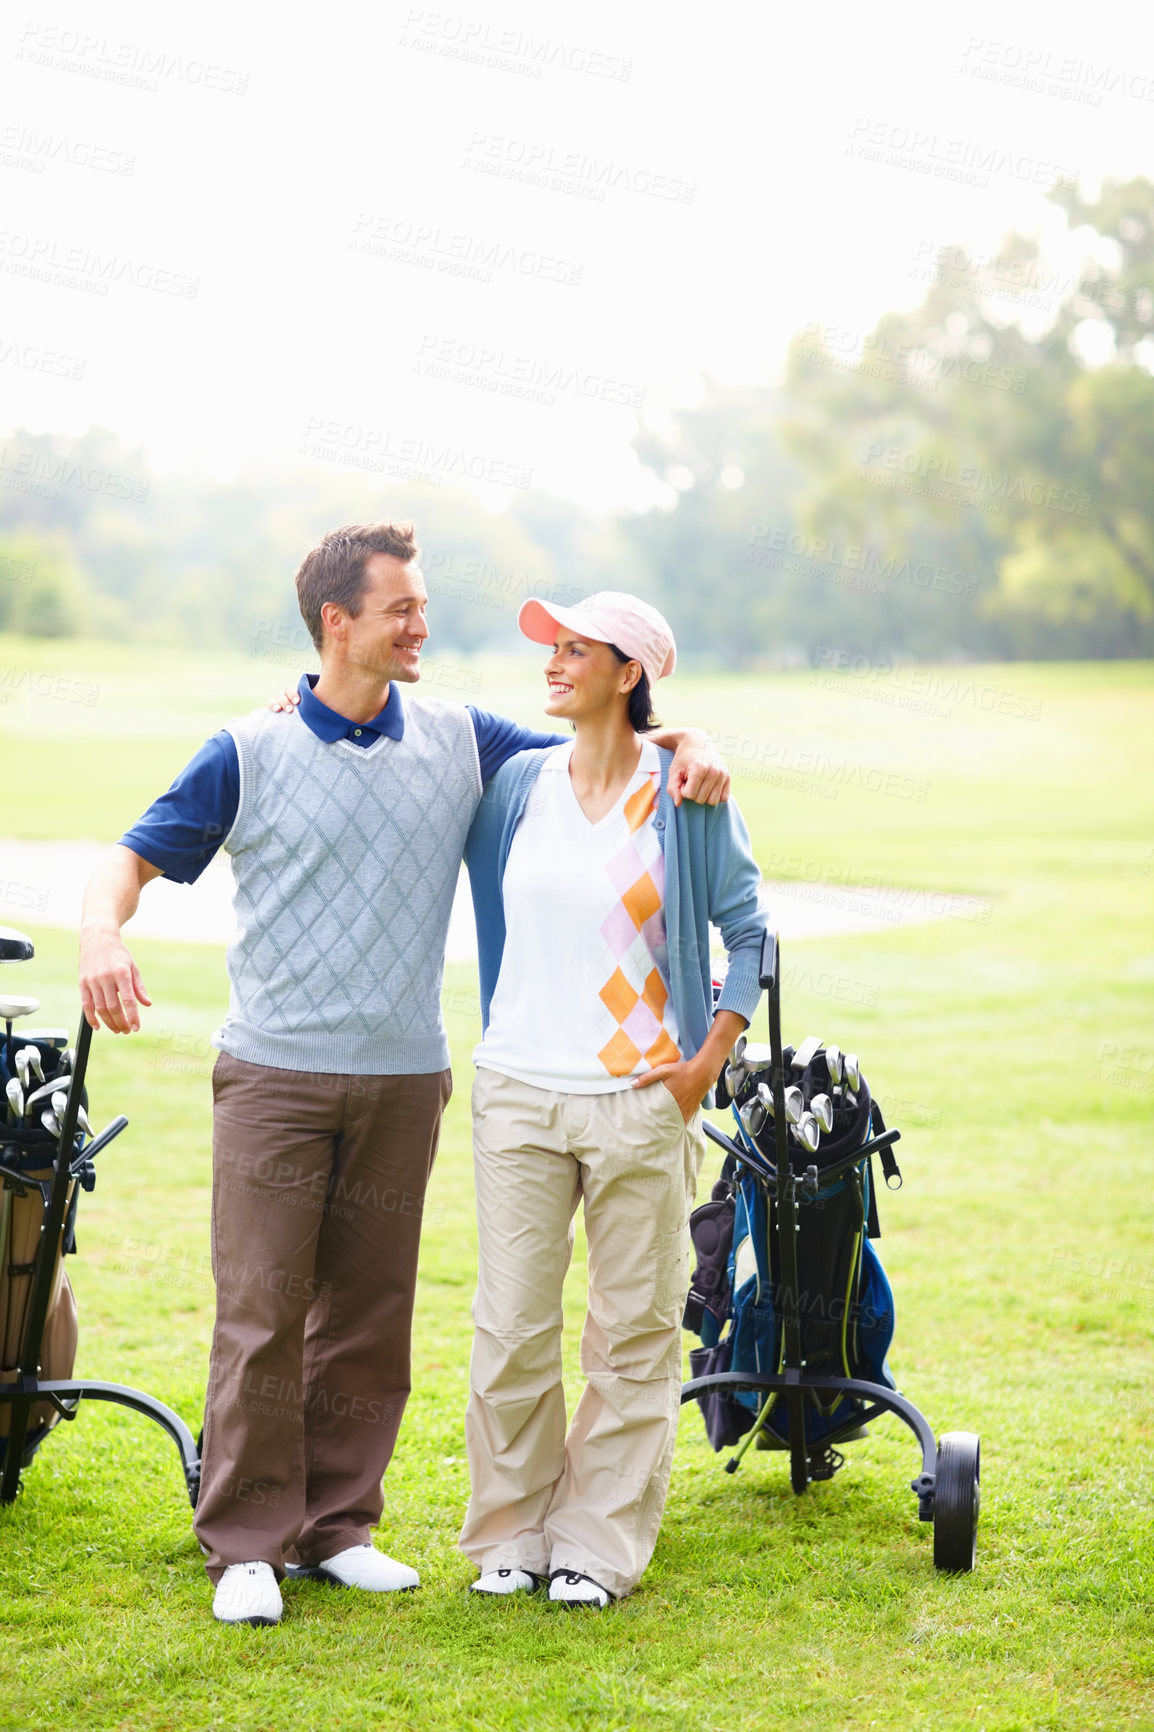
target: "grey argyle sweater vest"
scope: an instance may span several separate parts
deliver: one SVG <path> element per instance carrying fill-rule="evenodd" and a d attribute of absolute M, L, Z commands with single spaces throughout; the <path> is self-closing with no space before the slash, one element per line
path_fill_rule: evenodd
<path fill-rule="evenodd" d="M 260 711 L 227 726 L 238 747 L 241 792 L 237 818 L 224 844 L 233 867 L 238 934 L 229 948 L 230 1008 L 216 1041 L 233 1057 L 266 1066 L 311 1072 L 389 1075 L 433 1073 L 450 1062 L 440 1006 L 445 941 L 464 843 L 482 791 L 473 723 L 466 710 L 430 701 L 405 701 L 403 739 L 381 738 L 368 748 L 318 739 L 297 715 Z"/>

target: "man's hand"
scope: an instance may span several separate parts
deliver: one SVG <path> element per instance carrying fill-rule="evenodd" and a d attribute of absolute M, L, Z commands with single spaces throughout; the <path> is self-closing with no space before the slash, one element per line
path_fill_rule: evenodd
<path fill-rule="evenodd" d="M 101 1023 L 115 1033 L 139 1032 L 140 1026 L 139 1005 L 152 1006 L 137 967 L 117 930 L 82 933 L 80 949 L 80 991 L 83 1012 L 88 1023 L 95 1031 Z"/>
<path fill-rule="evenodd" d="M 657 744 L 675 750 L 668 780 L 668 790 L 675 806 L 679 806 L 684 798 L 701 805 L 717 805 L 729 801 L 731 778 L 724 761 L 707 735 L 699 728 L 676 730 L 670 729 L 655 731 L 649 735 Z"/>
<path fill-rule="evenodd" d="M 300 704 L 300 693 L 298 689 L 286 686 L 282 693 L 268 700 L 266 706 L 270 710 L 277 713 L 287 713 Z"/>
<path fill-rule="evenodd" d="M 673 1096 L 687 1125 L 700 1107 L 714 1080 L 714 1073 L 701 1066 L 699 1056 L 693 1060 L 656 1066 L 636 1080 L 632 1086 L 638 1089 L 660 1084 Z"/>
<path fill-rule="evenodd" d="M 121 927 L 136 911 L 143 886 L 162 874 L 160 869 L 122 844 L 117 844 L 101 859 L 86 887 L 80 932 L 79 976 L 82 1007 L 87 1022 L 95 1031 L 101 1023 L 115 1033 L 137 1032 L 140 1028 L 139 1005 L 152 1006 L 138 970 L 121 937 Z"/>

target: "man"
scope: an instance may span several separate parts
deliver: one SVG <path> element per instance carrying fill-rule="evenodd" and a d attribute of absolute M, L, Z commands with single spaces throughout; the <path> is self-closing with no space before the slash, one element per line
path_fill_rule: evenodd
<path fill-rule="evenodd" d="M 401 699 L 400 686 L 419 681 L 427 601 L 411 527 L 384 524 L 336 530 L 306 557 L 296 578 L 301 611 L 321 657 L 321 675 L 302 677 L 298 711 L 257 711 L 216 734 L 98 867 L 87 889 L 81 935 L 80 988 L 87 1021 L 122 1033 L 140 1029 L 139 1005 L 151 1002 L 119 931 L 153 877 L 192 882 L 222 845 L 234 868 L 238 933 L 228 952 L 230 1002 L 214 1072 L 213 1254 L 217 1304 L 206 1405 L 202 1483 L 194 1524 L 215 1589 L 214 1614 L 221 1622 L 276 1623 L 286 1570 L 376 1592 L 417 1587 L 418 1572 L 378 1552 L 368 1541 L 410 1385 L 409 1350 L 422 1206 L 452 1079 L 439 1001 L 447 926 L 466 836 L 485 783 L 515 751 L 557 741 L 471 707 Z M 683 796 L 714 804 L 728 793 L 728 778 L 702 740 L 655 735 L 679 752 L 672 773 Z"/>

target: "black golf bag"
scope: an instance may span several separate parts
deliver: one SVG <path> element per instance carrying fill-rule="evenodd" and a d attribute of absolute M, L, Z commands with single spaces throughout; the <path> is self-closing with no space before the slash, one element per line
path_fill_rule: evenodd
<path fill-rule="evenodd" d="M 833 1123 L 810 1164 L 817 1180 L 806 1194 L 798 1221 L 796 1295 L 804 1363 L 810 1373 L 863 1379 L 895 1388 L 885 1360 L 895 1327 L 892 1291 L 872 1241 L 879 1236 L 873 1156 L 856 1152 L 886 1127 L 863 1077 L 855 1096 L 831 1080 L 823 1047 L 799 1070 L 791 1047 L 783 1055 L 791 1086 L 801 1089 L 804 1110 L 823 1094 L 831 1101 Z M 702 1345 L 689 1353 L 693 1378 L 724 1372 L 780 1373 L 784 1362 L 783 1311 L 787 1296 L 774 1252 L 778 1233 L 777 1203 L 750 1169 L 729 1153 L 709 1201 L 692 1214 L 691 1231 L 696 1259 L 683 1325 L 701 1337 Z M 733 1446 L 754 1425 L 765 1399 L 760 1391 L 715 1389 L 698 1397 L 715 1450 Z M 749 1112 L 769 1071 L 741 1071 L 736 1097 L 730 1094 L 723 1077 L 738 1080 L 728 1064 L 718 1087 L 719 1104 L 732 1104 L 736 1138 L 752 1155 L 773 1162 L 773 1119 L 766 1114 L 755 1135 L 748 1128 Z M 860 1415 L 862 1404 L 836 1392 L 816 1399 L 805 1428 L 811 1445 Z M 784 1404 L 775 1403 L 764 1419 L 765 1428 L 787 1442 L 790 1424 Z M 881 1155 L 887 1178 L 901 1179 L 889 1147 Z"/>
<path fill-rule="evenodd" d="M 736 1131 L 731 1137 L 706 1120 L 705 1132 L 727 1152 L 711 1199 L 690 1216 L 696 1263 L 683 1321 L 702 1341 L 690 1354 L 691 1378 L 682 1388 L 682 1402 L 698 1401 L 714 1449 L 737 1446 L 725 1469 L 735 1472 L 748 1446 L 788 1452 L 791 1488 L 800 1495 L 812 1481 L 830 1478 L 844 1460 L 836 1447 L 885 1414 L 897 1417 L 916 1436 L 922 1470 L 912 1482 L 920 1520 L 933 1523 L 935 1567 L 968 1572 L 974 1566 L 980 1498 L 980 1439 L 970 1432 L 945 1433 L 938 1442 L 926 1418 L 897 1389 L 885 1359 L 894 1329 L 893 1297 L 873 1242 L 878 1236 L 874 1156 L 888 1185 L 902 1183 L 892 1148 L 901 1133 L 885 1126 L 855 1057 L 810 1037 L 797 1050 L 782 1046 L 780 1018 L 780 946 L 776 933 L 765 933 L 759 975 L 768 1003 L 769 1045 L 756 1047 L 741 1037 L 717 1084 L 718 1105 L 732 1105 Z"/>

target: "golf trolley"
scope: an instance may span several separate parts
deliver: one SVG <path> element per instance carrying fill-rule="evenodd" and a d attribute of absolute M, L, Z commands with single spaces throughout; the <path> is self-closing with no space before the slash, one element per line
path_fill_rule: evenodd
<path fill-rule="evenodd" d="M 782 1048 L 780 1018 L 780 946 L 776 933 L 765 933 L 759 983 L 768 992 L 769 1047 L 739 1040 L 717 1084 L 718 1105 L 731 1104 L 738 1129 L 731 1137 L 706 1121 L 705 1132 L 728 1156 L 711 1200 L 694 1211 L 690 1226 L 697 1258 L 683 1323 L 703 1340 L 690 1354 L 691 1380 L 683 1385 L 681 1401 L 698 1400 L 715 1450 L 741 1443 L 725 1467 L 734 1473 L 749 1446 L 789 1452 L 791 1489 L 801 1495 L 812 1481 L 827 1479 L 844 1463 L 837 1445 L 861 1434 L 864 1425 L 890 1412 L 912 1430 L 922 1453 L 922 1472 L 911 1483 L 921 1520 L 933 1523 L 934 1566 L 959 1573 L 974 1567 L 980 1496 L 980 1443 L 972 1432 L 946 1433 L 937 1444 L 928 1421 L 895 1387 L 885 1359 L 893 1331 L 893 1294 L 871 1241 L 879 1235 L 872 1163 L 876 1154 L 888 1186 L 899 1188 L 902 1179 L 892 1150 L 901 1132 L 886 1128 L 855 1057 L 810 1036 L 798 1049 Z"/>
<path fill-rule="evenodd" d="M 21 1046 L 13 1035 L 13 1023 L 39 1010 L 37 999 L 0 993 L 0 1018 L 6 1023 L 0 1065 L 7 1101 L 7 1121 L 0 1129 L 0 1503 L 12 1503 L 18 1494 L 21 1475 L 56 1422 L 75 1419 L 81 1399 L 109 1401 L 139 1412 L 159 1423 L 176 1444 L 192 1505 L 199 1489 L 200 1463 L 193 1436 L 179 1416 L 158 1399 L 124 1385 L 65 1376 L 40 1376 L 53 1356 L 71 1373 L 76 1341 L 75 1305 L 61 1259 L 75 1248 L 75 1221 L 80 1191 L 92 1191 L 96 1177 L 94 1159 L 129 1123 L 121 1114 L 95 1137 L 88 1123 L 85 1080 L 92 1030 L 82 1018 L 75 1048 L 69 1048 L 67 1030 L 42 1029 L 25 1032 Z M 32 959 L 34 944 L 21 933 L 0 927 L 0 962 Z"/>

